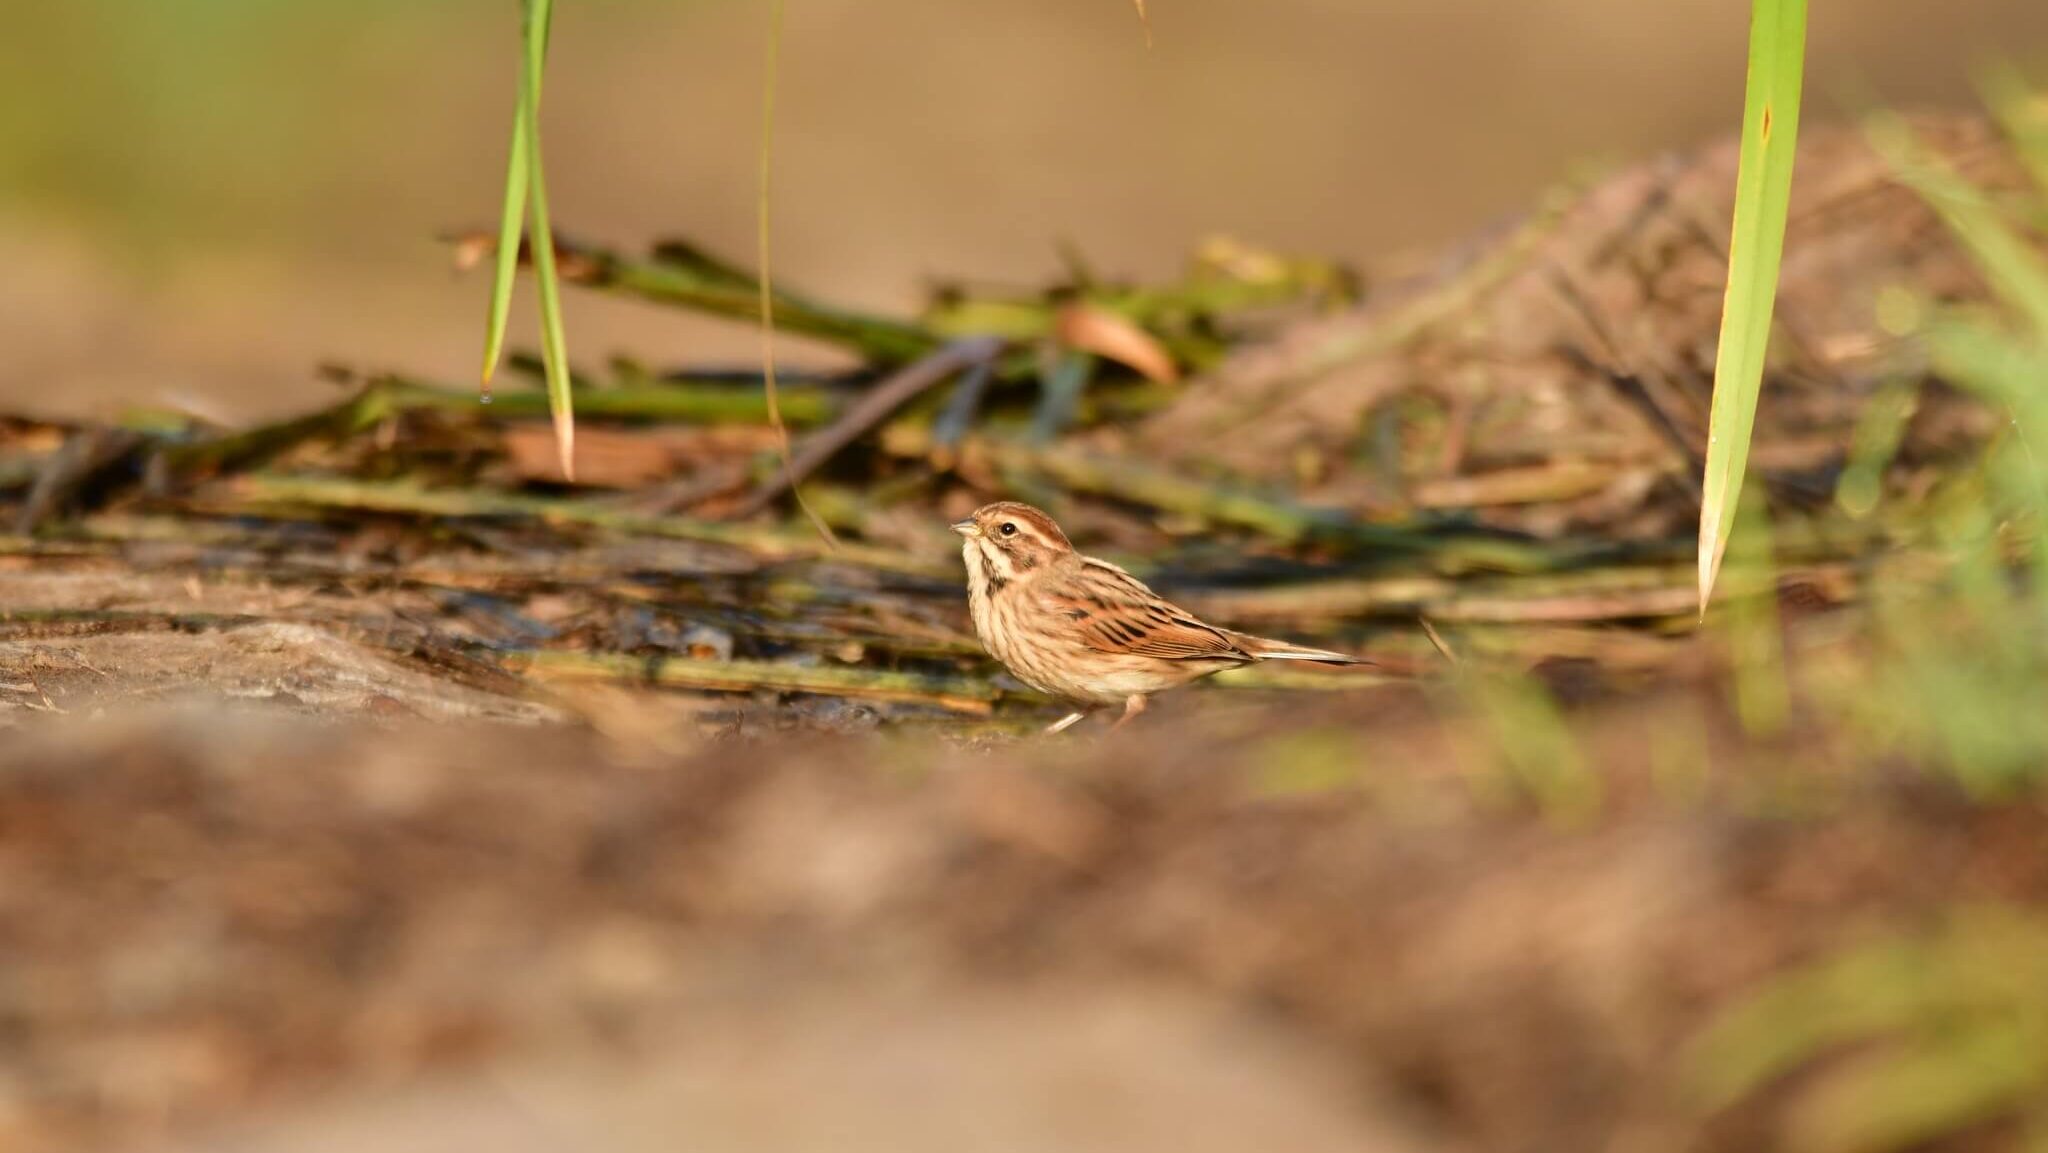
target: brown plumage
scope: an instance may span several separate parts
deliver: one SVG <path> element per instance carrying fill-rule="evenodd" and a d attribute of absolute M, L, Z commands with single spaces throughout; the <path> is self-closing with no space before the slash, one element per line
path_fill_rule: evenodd
<path fill-rule="evenodd" d="M 1143 710 L 1147 696 L 1223 670 L 1263 660 L 1286 659 L 1335 664 L 1363 664 L 1357 657 L 1249 635 L 1211 625 L 1165 600 L 1119 566 L 1078 553 L 1056 523 L 1042 511 L 1018 502 L 987 504 L 952 527 L 963 536 L 971 611 L 978 637 L 988 652 L 1030 686 L 1082 706 L 1047 730 L 1056 733 L 1102 705 L 1123 704 L 1119 725 Z"/>

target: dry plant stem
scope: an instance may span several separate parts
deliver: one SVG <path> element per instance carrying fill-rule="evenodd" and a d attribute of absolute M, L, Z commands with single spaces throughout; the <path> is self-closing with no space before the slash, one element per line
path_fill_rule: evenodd
<path fill-rule="evenodd" d="M 1455 667 L 1460 663 L 1457 654 L 1450 648 L 1433 623 L 1427 616 L 1420 616 L 1417 622 L 1431 644 L 1447 663 Z"/>
<path fill-rule="evenodd" d="M 1183 600 L 1203 613 L 1241 621 L 1306 622 L 1365 617 L 1399 617 L 1420 613 L 1435 621 L 1550 623 L 1684 616 L 1687 611 L 1688 571 L 1676 565 L 1651 564 L 1620 567 L 1585 568 L 1559 573 L 1487 579 L 1410 576 L 1369 579 L 1340 578 L 1249 589 L 1184 594 Z M 1771 587 L 1799 587 L 1833 600 L 1858 587 L 1857 565 L 1844 561 L 1782 567 L 1773 581 L 1756 574 L 1733 574 L 1730 596 L 1758 595 Z"/>
<path fill-rule="evenodd" d="M 950 467 L 953 451 L 965 435 L 979 410 L 990 383 L 996 374 L 993 360 L 971 367 L 961 379 L 945 407 L 933 424 L 930 438 L 935 460 L 943 467 Z"/>
<path fill-rule="evenodd" d="M 124 458 L 142 442 L 136 434 L 117 430 L 88 429 L 70 437 L 59 451 L 51 455 L 36 475 L 32 489 L 18 512 L 13 529 L 19 535 L 30 535 L 48 518 L 62 509 L 74 493 L 88 485 L 105 469 Z"/>
<path fill-rule="evenodd" d="M 873 546 L 826 546 L 812 534 L 789 532 L 775 526 L 755 526 L 672 517 L 638 515 L 593 502 L 484 491 L 427 489 L 413 484 L 254 474 L 235 478 L 208 495 L 228 499 L 197 502 L 197 507 L 244 513 L 259 509 L 298 506 L 408 514 L 426 517 L 522 518 L 546 523 L 584 525 L 631 535 L 698 541 L 737 547 L 765 560 L 827 558 L 888 572 L 931 577 L 952 575 L 953 565 Z"/>
<path fill-rule="evenodd" d="M 868 391 L 833 424 L 808 438 L 793 460 L 786 458 L 783 473 L 764 482 L 735 509 L 736 516 L 747 516 L 761 510 L 782 493 L 808 477 L 833 456 L 871 430 L 906 403 L 961 370 L 990 365 L 1003 346 L 995 338 L 972 338 L 955 342 L 905 368 Z"/>
<path fill-rule="evenodd" d="M 392 412 L 389 393 L 380 385 L 373 385 L 337 405 L 313 413 L 189 443 L 166 445 L 161 458 L 173 473 L 188 476 L 256 467 L 303 443 L 323 437 L 343 438 L 370 428 L 387 418 Z M 473 413 L 477 406 L 473 396 L 451 391 L 447 395 L 450 407 Z M 546 413 L 545 399 L 542 395 L 536 414 Z"/>
<path fill-rule="evenodd" d="M 657 384 L 630 384 L 582 390 L 577 397 L 577 410 L 584 415 L 692 425 L 748 425 L 766 422 L 766 396 L 752 390 L 717 384 L 666 382 Z M 434 411 L 479 417 L 472 394 L 394 377 L 381 379 L 369 387 L 382 390 L 383 400 L 391 412 Z M 835 413 L 836 399 L 831 390 L 805 385 L 793 391 L 785 384 L 778 389 L 778 403 L 785 423 L 806 427 L 822 424 Z M 488 420 L 547 415 L 545 395 L 523 391 L 497 394 Z"/>
<path fill-rule="evenodd" d="M 194 632 L 227 629 L 264 623 L 264 618 L 256 615 L 231 613 L 177 613 L 105 609 L 64 608 L 60 609 L 10 609 L 0 612 L 0 637 L 12 641 L 32 641 L 153 632 Z"/>
<path fill-rule="evenodd" d="M 635 656 L 546 651 L 533 651 L 514 658 L 539 678 L 632 681 L 684 688 L 734 692 L 761 690 L 807 693 L 894 702 L 930 704 L 953 712 L 979 716 L 989 715 L 1000 691 L 986 681 L 849 667 L 825 666 L 808 668 L 778 663 L 738 660 L 649 659 Z"/>
<path fill-rule="evenodd" d="M 759 281 L 752 277 L 738 283 L 722 270 L 658 255 L 650 259 L 634 258 L 591 246 L 574 246 L 557 241 L 565 278 L 583 286 L 748 322 L 759 322 Z M 771 289 L 778 330 L 840 346 L 872 364 L 897 365 L 927 354 L 944 340 L 915 323 L 841 309 L 780 289 Z"/>
<path fill-rule="evenodd" d="M 1049 725 L 1043 731 L 1043 735 L 1049 736 L 1059 734 L 1090 715 L 1088 710 L 1078 710 L 1070 713 Z"/>

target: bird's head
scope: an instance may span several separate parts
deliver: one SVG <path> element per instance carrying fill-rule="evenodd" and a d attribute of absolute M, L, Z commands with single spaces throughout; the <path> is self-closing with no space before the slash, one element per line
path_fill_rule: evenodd
<path fill-rule="evenodd" d="M 972 573 L 978 569 L 994 588 L 1023 578 L 1060 557 L 1074 551 L 1066 535 L 1047 514 L 1031 506 L 1014 502 L 999 502 L 983 506 L 970 517 L 951 526 L 964 537 L 963 555 Z"/>

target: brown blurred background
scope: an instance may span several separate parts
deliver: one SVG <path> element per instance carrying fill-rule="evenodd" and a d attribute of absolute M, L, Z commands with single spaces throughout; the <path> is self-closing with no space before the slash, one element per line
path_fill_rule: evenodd
<path fill-rule="evenodd" d="M 1157 47 L 1149 54 L 1128 0 L 791 0 L 778 142 L 776 241 L 780 274 L 815 291 L 906 307 L 932 276 L 1027 280 L 1049 273 L 1065 240 L 1112 274 L 1165 274 L 1206 233 L 1354 259 L 1446 239 L 1497 217 L 1584 165 L 1685 145 L 1733 126 L 1739 111 L 1746 5 L 1720 0 L 1400 0 L 1152 0 Z M 452 275 L 434 233 L 494 219 L 513 92 L 517 23 L 513 0 L 70 0 L 11 12 L 0 67 L 0 406 L 94 414 L 131 402 L 172 403 L 224 416 L 305 404 L 324 394 L 310 370 L 323 357 L 462 380 L 474 373 L 484 282 Z M 572 235 L 625 246 L 680 233 L 742 256 L 750 252 L 765 4 L 717 0 L 573 0 L 560 6 L 547 97 L 548 158 L 558 224 Z M 2048 48 L 2048 7 L 2035 0 L 1864 0 L 1815 9 L 1810 117 L 1873 93 L 1903 104 L 1967 100 L 1970 68 L 1988 54 Z M 746 358 L 749 335 L 615 302 L 572 299 L 571 350 L 585 361 L 628 350 L 652 362 Z"/>

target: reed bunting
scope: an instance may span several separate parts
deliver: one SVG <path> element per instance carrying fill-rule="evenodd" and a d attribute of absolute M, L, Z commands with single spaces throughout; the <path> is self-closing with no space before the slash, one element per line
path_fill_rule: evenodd
<path fill-rule="evenodd" d="M 1356 657 L 1253 636 L 1208 624 L 1167 601 L 1118 566 L 1077 552 L 1057 524 L 1041 510 L 1020 503 L 1002 502 L 986 505 L 951 527 L 963 536 L 971 613 L 978 637 L 988 652 L 1028 685 L 1080 707 L 1045 730 L 1058 733 L 1100 707 L 1121 703 L 1124 711 L 1113 727 L 1119 727 L 1145 709 L 1147 696 L 1226 669 L 1266 660 L 1297 660 L 1331 664 L 1367 664 Z"/>

